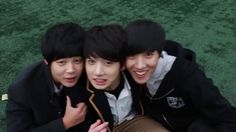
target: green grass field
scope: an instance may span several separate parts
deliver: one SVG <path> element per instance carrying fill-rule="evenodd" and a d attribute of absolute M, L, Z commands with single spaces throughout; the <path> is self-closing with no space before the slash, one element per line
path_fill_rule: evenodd
<path fill-rule="evenodd" d="M 94 25 L 117 23 L 124 26 L 130 21 L 141 18 L 146 18 L 158 21 L 165 27 L 167 34 L 167 38 L 180 42 L 185 46 L 193 50 L 197 53 L 197 60 L 204 68 L 208 77 L 212 78 L 214 82 L 219 88 L 221 92 L 232 104 L 236 106 L 236 43 L 236 22 L 232 22 L 236 20 L 236 0 L 147 0 L 143 1 L 139 0 L 67 0 L 42 0 L 38 1 L 20 0 L 0 0 L 0 57 L 1 61 L 0 70 L 0 95 L 5 94 L 9 85 L 14 79 L 21 69 L 29 64 L 41 59 L 40 50 L 40 42 L 41 36 L 49 26 L 59 22 L 66 22 L 70 21 L 78 23 L 86 29 Z M 0 132 L 5 130 L 5 111 L 6 101 L 0 101 Z"/>

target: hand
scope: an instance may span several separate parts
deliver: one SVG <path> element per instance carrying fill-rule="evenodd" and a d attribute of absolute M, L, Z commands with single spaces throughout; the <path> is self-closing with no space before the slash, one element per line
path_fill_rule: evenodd
<path fill-rule="evenodd" d="M 85 120 L 85 118 L 87 111 L 87 107 L 85 103 L 78 103 L 75 108 L 71 106 L 71 101 L 69 97 L 67 95 L 66 99 L 67 97 L 66 106 L 66 110 L 63 118 L 63 122 L 66 129 L 67 129 L 76 125 L 79 124 Z"/>
<path fill-rule="evenodd" d="M 103 122 L 101 120 L 97 120 L 94 124 L 91 125 L 88 132 L 107 132 L 108 122 L 101 123 Z"/>

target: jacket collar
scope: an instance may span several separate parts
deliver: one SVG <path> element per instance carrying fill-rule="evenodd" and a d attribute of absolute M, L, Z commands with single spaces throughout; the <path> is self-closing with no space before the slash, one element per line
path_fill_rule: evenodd
<path fill-rule="evenodd" d="M 92 106 L 103 122 L 109 122 L 109 130 L 107 131 L 111 132 L 111 131 L 113 127 L 113 123 L 114 123 L 112 115 L 105 93 L 102 91 L 96 90 L 96 91 L 95 93 L 95 88 L 93 88 L 91 84 L 90 84 L 88 80 L 87 81 L 86 88 L 89 93 L 90 93 L 89 97 L 89 101 Z"/>
<path fill-rule="evenodd" d="M 167 41 L 164 50 L 165 51 L 169 54 L 168 55 L 174 56 L 176 57 L 174 62 L 171 68 L 166 74 L 163 79 L 159 87 L 160 87 L 154 96 L 155 99 L 159 99 L 166 96 L 175 90 L 183 81 L 187 76 L 185 75 L 190 74 L 191 74 L 193 67 L 192 67 L 195 62 L 195 54 L 191 51 L 184 49 L 181 45 L 176 42 L 172 41 Z"/>
<path fill-rule="evenodd" d="M 87 79 L 86 90 L 90 93 L 89 100 L 90 103 L 96 111 L 102 121 L 106 121 L 109 122 L 109 130 L 107 131 L 111 131 L 113 127 L 113 123 L 114 123 L 111 110 L 105 94 L 103 91 L 96 90 L 96 89 L 92 87 L 92 86 Z M 126 83 L 128 82 L 132 93 L 132 97 L 134 109 L 138 112 L 136 113 L 139 114 L 143 115 L 144 113 L 143 107 L 140 100 L 141 91 L 141 87 L 125 72 L 121 74 L 124 76 L 125 82 Z"/>
<path fill-rule="evenodd" d="M 50 95 L 51 99 L 52 99 L 55 92 L 55 88 L 53 80 L 51 74 L 49 66 L 47 65 L 43 62 L 41 62 L 45 64 L 43 64 L 44 70 L 44 72 L 46 77 L 47 85 L 50 90 Z"/>

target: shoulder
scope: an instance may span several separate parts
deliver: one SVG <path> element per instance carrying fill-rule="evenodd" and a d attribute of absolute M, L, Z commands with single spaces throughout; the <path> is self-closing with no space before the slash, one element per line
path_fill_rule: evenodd
<path fill-rule="evenodd" d="M 46 78 L 45 75 L 44 71 L 45 67 L 43 62 L 42 61 L 35 63 L 27 67 L 21 71 L 19 75 L 18 75 L 13 83 L 9 86 L 8 91 L 9 96 L 25 95 L 27 94 L 34 89 L 34 86 L 38 86 L 36 85 L 42 86 L 38 84 L 40 83 L 43 84 L 42 82 L 47 83 L 43 80 Z"/>
<path fill-rule="evenodd" d="M 166 41 L 165 49 L 164 50 L 169 54 L 167 55 L 172 55 L 176 57 L 176 59 L 172 66 L 170 71 L 168 75 L 173 77 L 177 79 L 174 80 L 178 80 L 177 82 L 187 83 L 185 82 L 190 79 L 193 78 L 193 82 L 197 76 L 199 72 L 202 72 L 202 70 L 201 66 L 197 63 L 196 59 L 196 55 L 195 52 L 190 49 L 186 48 L 185 48 L 180 44 L 178 42 L 167 40 L 169 41 Z M 182 74 L 181 75 L 181 76 L 178 75 Z"/>
<path fill-rule="evenodd" d="M 188 48 L 183 47 L 183 45 L 175 41 L 170 40 L 166 40 L 165 46 L 164 49 L 167 53 L 171 55 L 178 56 L 182 54 L 190 54 L 194 56 L 195 56 L 195 52 Z"/>
<path fill-rule="evenodd" d="M 165 51 L 169 54 L 167 55 L 171 55 L 177 57 L 179 61 L 180 59 L 181 63 L 186 62 L 192 64 L 194 64 L 195 66 L 196 62 L 196 53 L 192 50 L 188 48 L 183 47 L 182 44 L 179 43 L 171 40 L 167 40 L 165 45 L 164 50 Z"/>

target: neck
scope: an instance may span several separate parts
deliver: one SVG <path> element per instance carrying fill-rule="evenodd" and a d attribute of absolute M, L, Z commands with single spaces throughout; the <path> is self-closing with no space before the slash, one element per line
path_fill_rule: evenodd
<path fill-rule="evenodd" d="M 122 77 L 120 77 L 118 85 L 113 89 L 111 90 L 107 90 L 105 91 L 116 96 L 117 99 L 120 93 L 124 87 L 124 78 Z"/>

